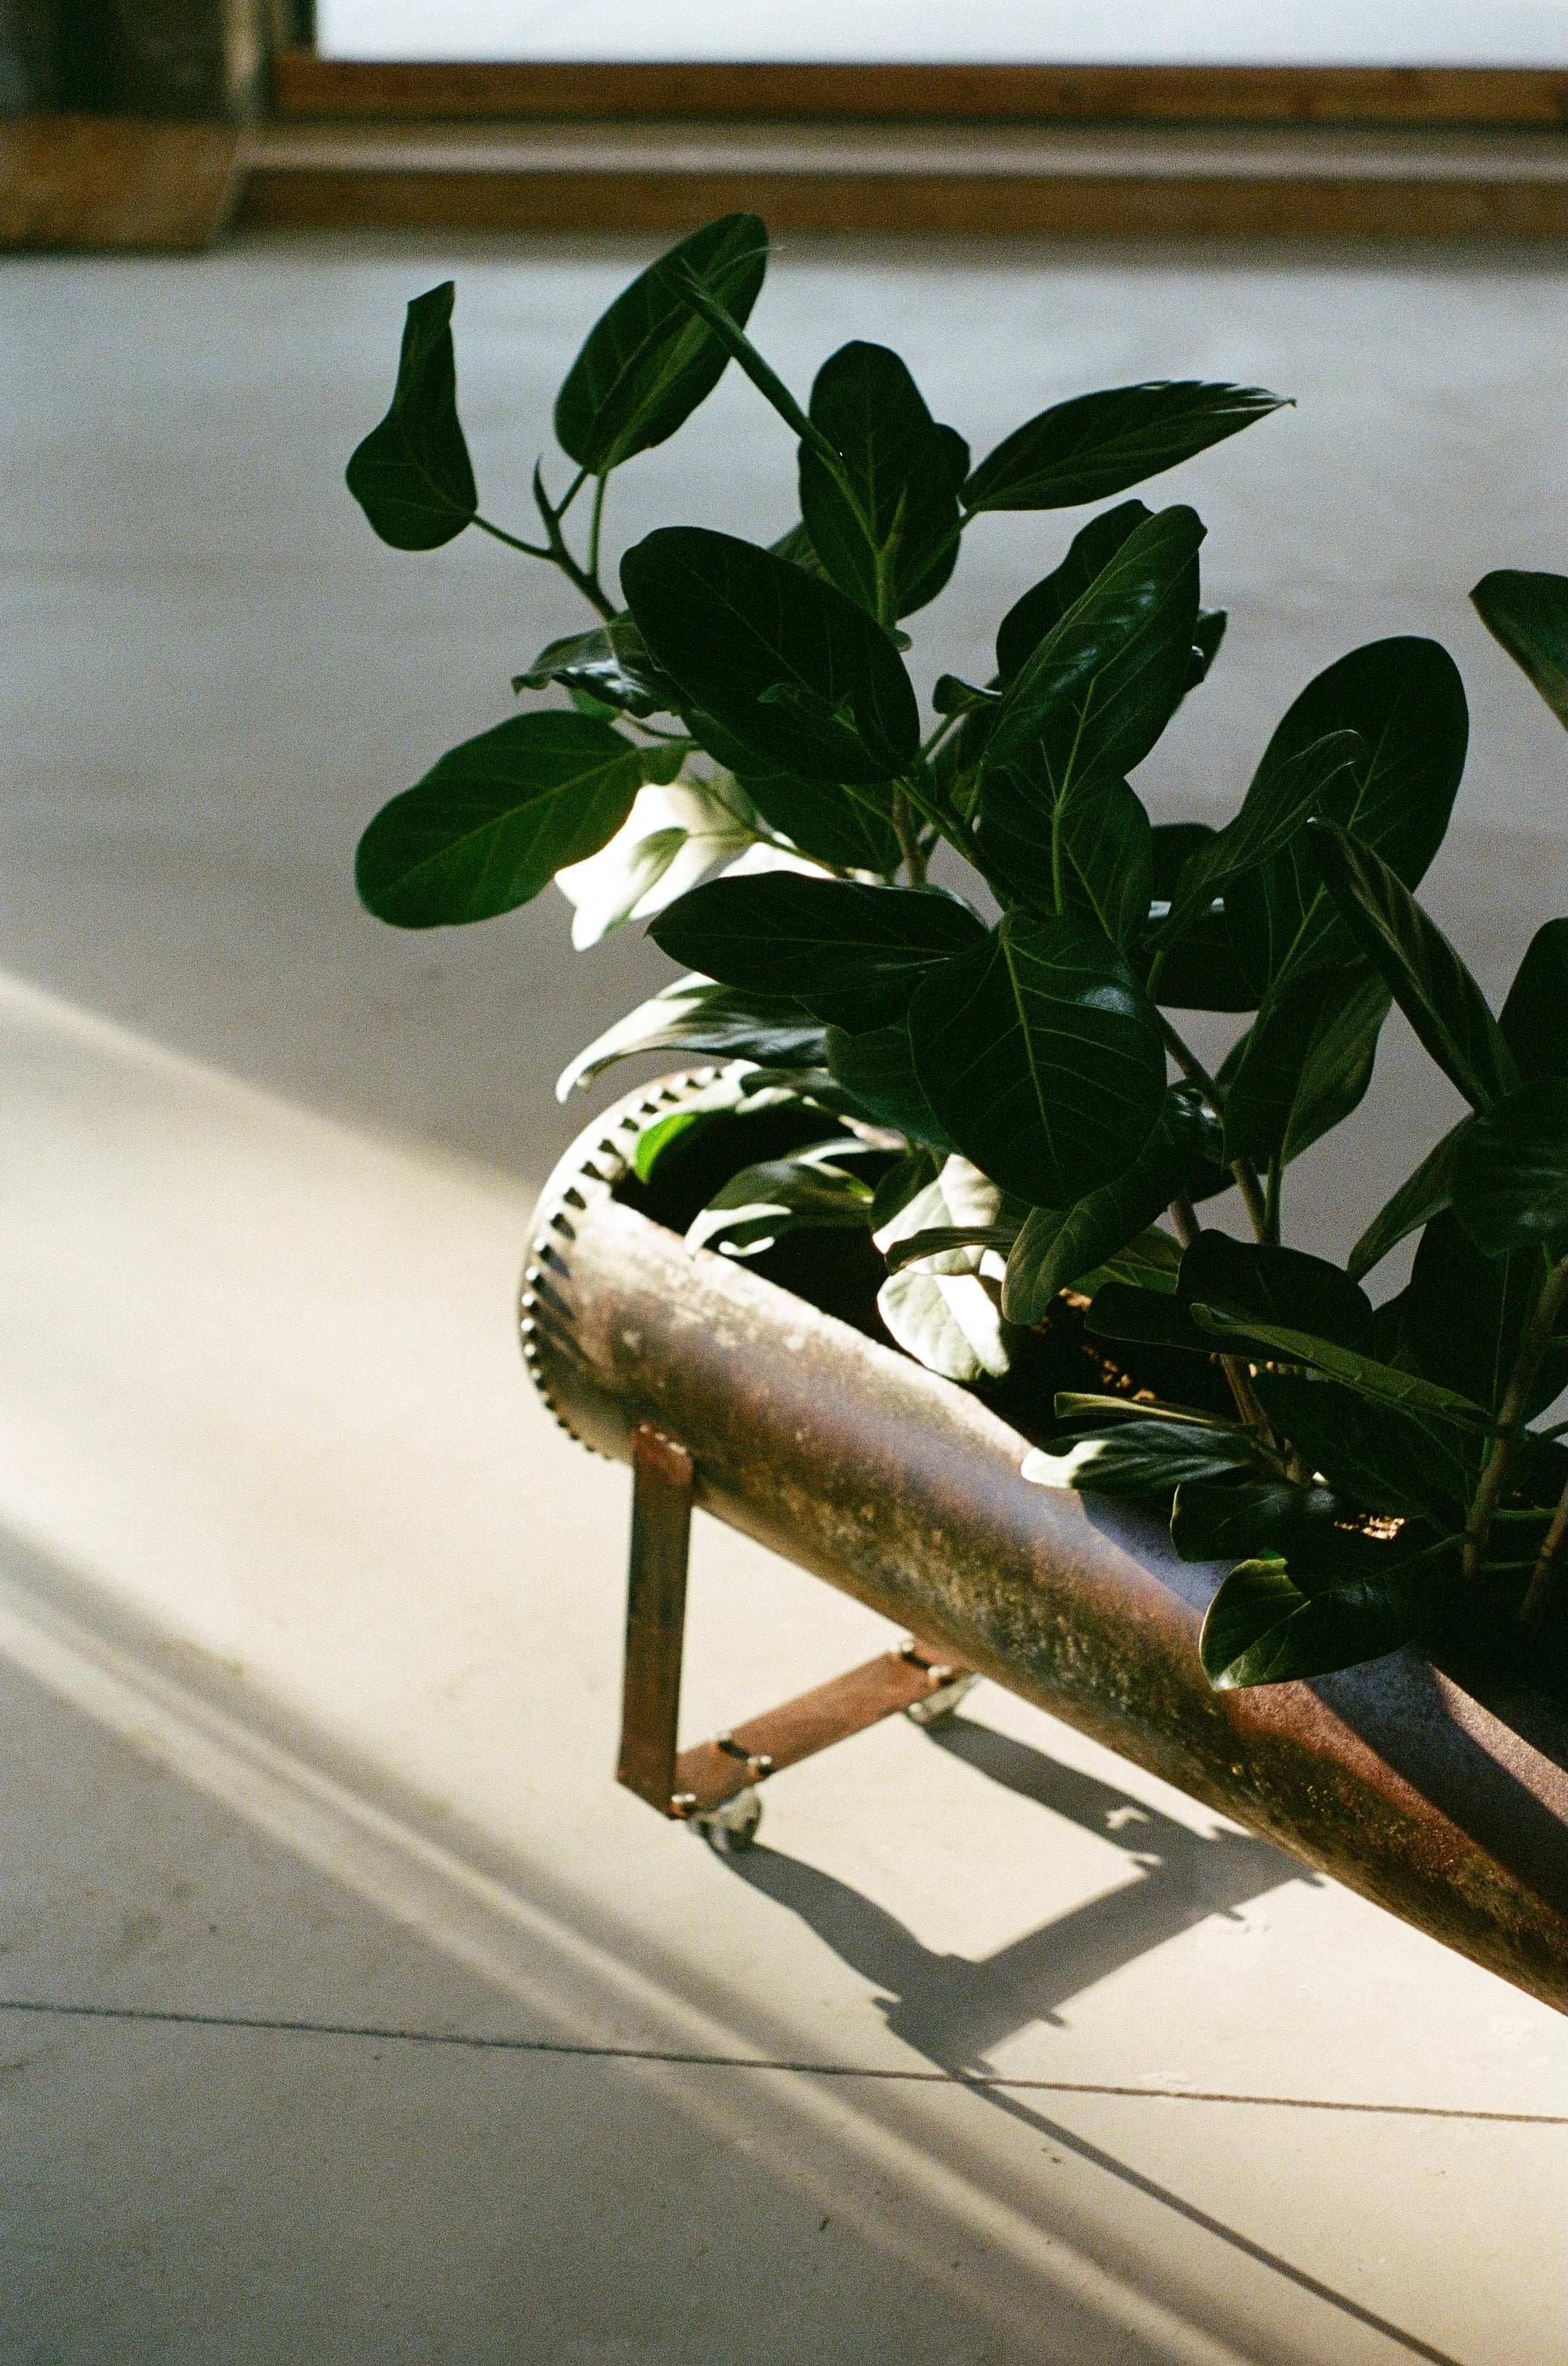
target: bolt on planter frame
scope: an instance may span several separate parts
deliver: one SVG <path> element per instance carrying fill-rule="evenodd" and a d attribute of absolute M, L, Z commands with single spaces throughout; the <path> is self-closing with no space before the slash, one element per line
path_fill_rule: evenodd
<path fill-rule="evenodd" d="M 980 1672 L 1562 2011 L 1568 1984 L 1568 1720 L 1552 1702 L 1438 1665 L 1411 1649 L 1315 1682 L 1215 1694 L 1201 1674 L 1196 1638 L 1217 1572 L 1176 1560 L 1159 1526 L 1134 1507 L 1031 1485 L 1019 1473 L 1028 1443 L 976 1397 L 727 1258 L 699 1250 L 615 1198 L 642 1131 L 713 1077 L 710 1068 L 645 1088 L 615 1106 L 568 1154 L 541 1197 L 522 1300 L 523 1354 L 547 1404 L 573 1436 L 637 1471 L 621 1780 L 664 1813 L 706 1820 L 716 1838 L 750 1837 L 756 1779 L 908 1705 Z M 686 1527 L 693 1502 L 912 1631 L 921 1641 L 851 1676 L 689 1752 L 674 1752 Z"/>

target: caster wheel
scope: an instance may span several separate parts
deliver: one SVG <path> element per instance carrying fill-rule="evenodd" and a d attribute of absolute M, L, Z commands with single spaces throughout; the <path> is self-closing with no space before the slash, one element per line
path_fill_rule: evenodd
<path fill-rule="evenodd" d="M 750 1848 L 761 1821 L 762 1803 L 755 1788 L 748 1788 L 712 1811 L 693 1816 L 689 1820 L 709 1846 L 722 1854 L 739 1854 Z"/>
<path fill-rule="evenodd" d="M 964 1673 L 940 1686 L 923 1699 L 909 1706 L 904 1713 L 909 1721 L 926 1730 L 939 1729 L 950 1724 L 958 1707 L 979 1679 L 975 1673 Z"/>

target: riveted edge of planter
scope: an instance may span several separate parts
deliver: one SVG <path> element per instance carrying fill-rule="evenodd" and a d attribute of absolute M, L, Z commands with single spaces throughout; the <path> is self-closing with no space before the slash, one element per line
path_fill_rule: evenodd
<path fill-rule="evenodd" d="M 625 1460 L 637 1422 L 652 1417 L 681 1436 L 696 1459 L 698 1502 L 721 1518 L 1028 1698 L 1561 2011 L 1567 1985 L 1568 1753 L 1549 1704 L 1498 1702 L 1410 1650 L 1317 1682 L 1214 1694 L 1196 1654 L 1201 1612 L 1218 1572 L 1177 1562 L 1157 1523 L 1135 1508 L 1031 1485 L 1019 1473 L 1027 1443 L 973 1395 L 728 1259 L 686 1244 L 615 1198 L 642 1132 L 723 1073 L 711 1067 L 660 1080 L 616 1103 L 566 1155 L 541 1195 L 521 1298 L 523 1352 L 536 1386 L 559 1424 L 595 1452 Z"/>

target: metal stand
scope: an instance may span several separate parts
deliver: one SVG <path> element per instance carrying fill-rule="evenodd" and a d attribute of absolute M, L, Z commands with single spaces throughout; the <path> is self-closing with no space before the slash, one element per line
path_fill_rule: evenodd
<path fill-rule="evenodd" d="M 901 1646 L 716 1738 L 676 1752 L 691 1513 L 695 1487 L 692 1456 L 681 1444 L 645 1420 L 633 1440 L 634 1494 L 629 1568 L 622 1734 L 616 1779 L 663 1815 L 698 1825 L 711 1843 L 729 1851 L 749 1847 L 761 1818 L 758 1785 L 770 1776 L 900 1711 L 928 1728 L 949 1718 L 977 1678 L 934 1648 L 912 1639 Z"/>

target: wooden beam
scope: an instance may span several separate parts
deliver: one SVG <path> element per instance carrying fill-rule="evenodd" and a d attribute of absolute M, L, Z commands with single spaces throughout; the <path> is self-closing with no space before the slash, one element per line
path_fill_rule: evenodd
<path fill-rule="evenodd" d="M 240 183 L 237 133 L 225 125 L 141 121 L 121 117 L 37 116 L 0 123 L 0 249 L 192 252 L 211 245 L 230 218 Z"/>
<path fill-rule="evenodd" d="M 1408 67 L 964 65 L 911 64 L 475 62 L 340 61 L 293 51 L 275 58 L 275 104 L 281 116 L 424 118 L 652 118 L 795 119 L 1350 123 L 1541 128 L 1568 123 L 1568 74 L 1546 69 Z"/>
<path fill-rule="evenodd" d="M 253 172 L 239 210 L 243 223 L 277 228 L 353 227 L 533 231 L 682 231 L 734 209 L 761 211 L 773 231 L 865 231 L 920 234 L 1421 240 L 1560 239 L 1568 231 L 1568 197 L 1553 183 L 1320 178 L 916 174 L 679 171 L 526 173 L 312 168 L 278 172 L 263 167 Z"/>

